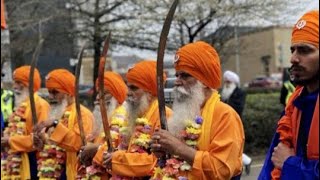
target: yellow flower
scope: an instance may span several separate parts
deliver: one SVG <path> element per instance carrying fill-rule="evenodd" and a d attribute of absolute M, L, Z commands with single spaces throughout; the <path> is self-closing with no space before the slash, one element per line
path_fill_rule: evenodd
<path fill-rule="evenodd" d="M 136 121 L 137 124 L 150 125 L 149 121 L 147 120 L 149 119 L 143 118 L 137 118 Z"/>
<path fill-rule="evenodd" d="M 201 129 L 196 129 L 192 127 L 187 127 L 186 130 L 187 133 L 190 134 L 200 134 L 201 133 Z"/>
<path fill-rule="evenodd" d="M 165 176 L 161 179 L 164 180 L 175 180 L 175 178 L 167 177 L 169 176 Z"/>

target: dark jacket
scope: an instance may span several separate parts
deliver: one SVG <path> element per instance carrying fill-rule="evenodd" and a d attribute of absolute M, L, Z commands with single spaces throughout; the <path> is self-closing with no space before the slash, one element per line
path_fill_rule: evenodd
<path fill-rule="evenodd" d="M 244 108 L 246 97 L 246 93 L 238 87 L 236 87 L 236 88 L 231 95 L 230 98 L 226 101 L 224 102 L 226 103 L 232 107 L 239 115 L 241 118 L 242 116 L 242 115 Z"/>

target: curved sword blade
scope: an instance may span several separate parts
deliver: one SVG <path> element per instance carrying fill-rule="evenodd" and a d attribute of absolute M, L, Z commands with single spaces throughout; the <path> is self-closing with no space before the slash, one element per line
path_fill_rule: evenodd
<path fill-rule="evenodd" d="M 109 152 L 113 152 L 114 150 L 113 146 L 112 145 L 112 140 L 110 132 L 110 124 L 109 124 L 107 112 L 105 104 L 104 89 L 104 72 L 107 54 L 111 37 L 111 32 L 110 32 L 104 43 L 103 52 L 100 58 L 99 69 L 98 77 L 99 85 L 99 103 L 102 119 L 105 136 L 105 139 L 107 143 Z"/>
<path fill-rule="evenodd" d="M 75 98 L 76 110 L 78 123 L 80 134 L 81 139 L 83 147 L 85 144 L 86 146 L 86 140 L 83 126 L 83 122 L 82 120 L 80 107 L 79 92 L 79 78 L 81 70 L 82 61 L 83 57 L 83 53 L 85 48 L 86 43 L 85 42 L 81 49 L 78 58 L 78 63 L 76 67 L 76 71 L 75 76 L 76 76 L 75 83 Z"/>
<path fill-rule="evenodd" d="M 161 34 L 159 43 L 157 59 L 157 88 L 159 105 L 160 121 L 161 125 L 161 129 L 165 129 L 166 130 L 168 129 L 167 125 L 165 107 L 164 90 L 163 69 L 163 62 L 166 45 L 167 38 L 170 30 L 171 25 L 176 8 L 179 2 L 179 0 L 175 0 L 171 6 L 164 23 Z"/>
<path fill-rule="evenodd" d="M 35 67 L 37 63 L 41 48 L 43 44 L 44 40 L 42 39 L 41 38 L 34 52 L 32 57 L 31 66 L 29 74 L 29 94 L 31 110 L 32 117 L 32 121 L 33 125 L 36 125 L 38 121 L 37 116 L 34 97 L 34 92 L 33 88 L 34 84 L 34 73 Z"/>

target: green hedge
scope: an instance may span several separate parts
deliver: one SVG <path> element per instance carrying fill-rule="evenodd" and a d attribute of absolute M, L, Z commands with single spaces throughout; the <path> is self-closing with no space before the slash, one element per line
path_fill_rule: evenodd
<path fill-rule="evenodd" d="M 279 92 L 274 93 L 261 93 L 247 94 L 246 103 L 242 119 L 244 127 L 246 140 L 244 152 L 251 154 L 265 153 L 269 146 L 271 142 L 273 135 L 275 131 L 276 125 L 283 110 L 283 106 L 280 104 L 279 99 Z"/>

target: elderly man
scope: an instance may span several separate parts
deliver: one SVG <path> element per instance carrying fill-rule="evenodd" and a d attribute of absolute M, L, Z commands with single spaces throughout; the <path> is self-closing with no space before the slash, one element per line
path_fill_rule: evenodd
<path fill-rule="evenodd" d="M 176 55 L 175 62 L 176 76 L 177 78 L 174 89 L 175 95 L 173 106 L 173 117 L 168 123 L 169 131 L 161 130 L 154 133 L 152 139 L 152 150 L 156 152 L 167 152 L 172 156 L 166 162 L 164 167 L 156 169 L 153 179 L 184 179 L 195 180 L 230 179 L 241 174 L 242 168 L 242 154 L 244 143 L 244 134 L 242 122 L 238 114 L 228 105 L 220 101 L 220 96 L 217 91 L 221 83 L 221 72 L 219 56 L 213 47 L 206 43 L 201 41 L 189 44 L 179 49 Z"/>
<path fill-rule="evenodd" d="M 64 69 L 58 69 L 52 71 L 47 75 L 46 80 L 46 87 L 49 93 L 49 98 L 51 102 L 57 104 L 52 111 L 58 114 L 59 119 L 50 119 L 41 123 L 35 128 L 39 134 L 43 129 L 54 128 L 50 136 L 50 140 L 51 140 L 66 151 L 66 160 L 65 164 L 66 168 L 66 175 L 67 179 L 76 179 L 76 172 L 77 154 L 81 147 L 81 140 L 79 127 L 77 119 L 74 94 L 75 96 L 75 78 L 73 74 L 68 71 Z M 84 132 L 87 136 L 92 130 L 93 119 L 93 115 L 88 109 L 81 105 L 80 109 L 83 123 Z"/>
<path fill-rule="evenodd" d="M 104 93 L 108 118 L 109 123 L 110 127 L 113 148 L 123 150 L 127 149 L 126 131 L 127 123 L 127 110 L 124 103 L 127 96 L 127 87 L 125 83 L 120 75 L 114 72 L 106 71 L 104 74 Z M 90 166 L 95 155 L 97 153 L 98 147 L 102 145 L 104 149 L 108 148 L 105 142 L 104 137 L 103 127 L 99 102 L 100 98 L 98 94 L 96 101 L 96 103 L 93 114 L 95 118 L 95 122 L 94 127 L 92 132 L 89 136 L 88 139 L 94 139 L 94 144 L 89 144 L 81 149 L 83 149 L 80 155 L 80 162 L 86 166 Z M 96 170 L 95 173 L 87 172 L 87 176 L 100 176 L 103 180 L 107 174 L 99 171 L 100 167 L 97 167 L 94 162 L 92 167 L 86 169 Z M 99 86 L 99 82 L 97 78 L 96 83 L 97 91 Z M 80 174 L 81 177 L 85 174 Z"/>
<path fill-rule="evenodd" d="M 293 28 L 291 42 L 291 59 L 290 78 L 297 86 L 294 92 L 291 96 L 286 106 L 284 114 L 278 123 L 277 132 L 272 142 L 263 167 L 258 179 L 281 179 L 285 180 L 294 179 L 319 179 L 319 10 L 308 12 L 302 16 Z"/>
<path fill-rule="evenodd" d="M 14 179 L 15 177 L 19 179 L 37 179 L 37 162 L 35 150 L 34 146 L 38 146 L 38 141 L 34 139 L 37 135 L 33 133 L 32 128 L 33 130 L 32 116 L 30 103 L 29 96 L 29 80 L 30 66 L 23 66 L 16 69 L 13 74 L 14 83 L 13 86 L 15 97 L 15 111 L 9 119 L 9 123 L 7 127 L 4 132 L 4 137 L 1 138 L 1 148 L 5 147 L 9 148 L 9 153 L 8 157 L 6 161 L 7 163 L 6 172 L 1 172 L 1 174 L 7 173 L 8 177 Z M 43 99 L 35 93 L 34 95 L 35 102 L 38 121 L 41 122 L 47 119 L 49 112 L 50 105 Z M 41 82 L 39 71 L 35 68 L 34 75 L 34 82 L 33 89 L 36 93 L 40 88 Z"/>
<path fill-rule="evenodd" d="M 231 106 L 238 114 L 241 118 L 244 108 L 245 104 L 246 96 L 245 92 L 240 88 L 240 80 L 239 76 L 235 73 L 231 71 L 227 70 L 223 75 L 224 83 L 223 88 L 221 94 L 221 100 Z M 247 175 L 250 174 L 250 169 L 252 160 L 248 155 L 244 154 L 242 156 L 243 163 L 245 166 L 245 171 Z"/>
<path fill-rule="evenodd" d="M 157 159 L 154 155 L 150 153 L 149 141 L 151 140 L 151 135 L 154 133 L 155 129 L 160 127 L 160 122 L 158 106 L 157 93 L 156 70 L 156 61 L 141 61 L 128 71 L 127 76 L 126 74 L 128 88 L 129 88 L 127 101 L 129 118 L 128 121 L 128 136 L 132 139 L 127 139 L 129 144 L 128 150 L 121 150 L 111 153 L 106 153 L 105 148 L 100 148 L 94 160 L 103 164 L 108 168 L 115 179 L 119 178 L 142 179 L 142 178 L 150 175 L 156 163 Z M 172 113 L 170 109 L 166 107 L 167 118 Z"/>

